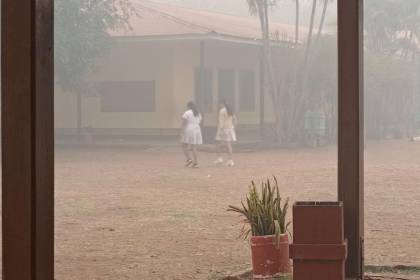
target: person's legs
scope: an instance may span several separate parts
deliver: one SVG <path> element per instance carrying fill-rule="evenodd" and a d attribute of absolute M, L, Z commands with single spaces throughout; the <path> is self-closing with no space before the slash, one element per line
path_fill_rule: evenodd
<path fill-rule="evenodd" d="M 227 166 L 234 166 L 233 155 L 233 150 L 231 141 L 225 141 L 228 152 L 229 159 L 226 163 Z"/>
<path fill-rule="evenodd" d="M 184 154 L 186 158 L 187 164 L 190 162 L 191 162 L 191 158 L 190 156 L 189 145 L 186 143 L 182 143 L 182 149 Z"/>
<path fill-rule="evenodd" d="M 228 156 L 229 158 L 227 159 L 232 160 L 233 158 L 233 152 L 232 143 L 230 141 L 226 141 L 226 145 L 228 152 Z"/>
<path fill-rule="evenodd" d="M 191 145 L 191 149 L 193 160 L 193 167 L 197 167 L 198 165 L 197 147 L 197 145 Z"/>
<path fill-rule="evenodd" d="M 222 150 L 222 141 L 217 141 L 216 146 L 217 157 L 218 157 L 216 161 L 214 163 L 216 164 L 223 163 Z"/>

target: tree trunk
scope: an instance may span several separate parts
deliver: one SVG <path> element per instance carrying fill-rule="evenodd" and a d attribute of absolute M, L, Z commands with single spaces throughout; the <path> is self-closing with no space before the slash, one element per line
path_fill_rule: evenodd
<path fill-rule="evenodd" d="M 328 4 L 329 0 L 324 0 L 323 10 L 322 13 L 320 21 L 320 25 L 319 25 L 316 41 L 317 45 L 318 44 L 320 40 L 324 26 Z"/>
<path fill-rule="evenodd" d="M 306 47 L 305 52 L 304 67 L 304 69 L 306 65 L 308 60 L 311 47 L 312 43 L 313 32 L 314 26 L 315 17 L 317 6 L 317 0 L 313 0 L 311 16 L 309 30 L 308 34 Z"/>
<path fill-rule="evenodd" d="M 302 117 L 305 107 L 305 95 L 306 87 L 308 72 L 308 64 L 312 45 L 312 41 L 314 26 L 316 12 L 317 6 L 317 0 L 313 0 L 312 7 L 311 17 L 306 46 L 304 56 L 302 67 L 296 71 L 297 73 L 297 80 L 295 92 L 296 98 L 296 104 L 291 117 L 291 121 L 293 125 L 293 131 L 291 137 L 299 138 L 298 132 L 301 127 L 302 121 Z"/>
<path fill-rule="evenodd" d="M 263 47 L 263 61 L 266 71 L 266 86 L 271 97 L 275 119 L 276 126 L 275 135 L 276 140 L 278 140 L 280 132 L 279 131 L 279 126 L 280 120 L 279 115 L 278 100 L 277 95 L 278 89 L 276 81 L 274 74 L 274 69 L 272 61 L 272 54 L 270 42 L 269 20 L 268 13 L 268 4 L 267 0 L 262 2 L 258 2 L 257 6 L 258 10 L 258 14 L 260 21 L 262 35 Z"/>

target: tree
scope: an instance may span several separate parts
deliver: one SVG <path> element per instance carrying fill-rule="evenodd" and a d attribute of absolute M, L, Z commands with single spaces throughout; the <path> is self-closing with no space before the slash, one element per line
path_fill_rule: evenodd
<path fill-rule="evenodd" d="M 366 52 L 365 64 L 366 104 L 366 117 L 365 117 L 367 137 L 375 139 L 382 139 L 390 135 L 395 137 L 408 136 L 411 132 L 411 126 L 414 113 L 413 98 L 414 82 L 417 77 L 414 63 L 404 60 L 397 56 L 389 56 L 388 54 L 373 52 Z"/>
<path fill-rule="evenodd" d="M 300 20 L 300 0 L 295 0 L 295 35 L 295 47 L 297 47 L 299 43 L 299 38 Z"/>
<path fill-rule="evenodd" d="M 308 82 L 311 86 L 310 93 L 307 98 L 307 103 L 315 105 L 314 107 L 321 108 L 325 114 L 326 120 L 326 139 L 331 143 L 336 140 L 337 130 L 337 118 L 338 114 L 337 107 L 337 85 L 338 81 L 337 70 L 337 37 L 333 35 L 324 35 L 317 41 L 316 48 L 314 48 L 313 56 L 309 65 L 308 78 Z M 322 64 L 322 68 L 318 66 Z"/>
<path fill-rule="evenodd" d="M 296 74 L 296 79 L 297 79 L 295 92 L 298 101 L 296 103 L 294 112 L 292 116 L 294 124 L 304 120 L 300 119 L 299 121 L 299 116 L 302 116 L 304 110 L 305 104 L 306 90 L 307 84 L 308 70 L 309 72 L 308 66 L 311 49 L 312 45 L 314 25 L 315 25 L 315 20 L 317 5 L 317 0 L 312 0 L 312 4 L 310 21 L 308 33 L 306 40 L 306 44 L 302 66 L 298 68 L 298 72 Z"/>
<path fill-rule="evenodd" d="M 322 12 L 316 38 L 313 40 L 315 26 L 315 22 L 317 6 L 317 0 L 312 0 L 312 6 L 311 13 L 310 22 L 307 40 L 304 59 L 301 74 L 301 79 L 299 83 L 302 87 L 296 92 L 301 95 L 301 100 L 298 104 L 297 115 L 302 115 L 302 111 L 306 107 L 303 100 L 306 100 L 306 94 L 309 90 L 307 89 L 308 83 L 308 77 L 310 69 L 310 64 L 314 62 L 310 61 L 311 57 L 312 45 L 319 48 L 320 41 L 322 36 L 322 32 L 324 27 L 327 9 L 329 4 L 333 0 L 324 0 Z M 312 40 L 315 41 L 315 44 L 313 44 Z"/>
<path fill-rule="evenodd" d="M 329 3 L 333 2 L 333 0 L 324 0 L 323 5 L 323 7 L 320 22 L 318 29 L 317 37 L 316 39 L 316 43 L 318 43 L 322 35 L 322 32 L 324 28 L 325 22 L 328 6 Z"/>
<path fill-rule="evenodd" d="M 417 51 L 417 45 L 420 32 L 420 1 L 416 0 L 371 0 L 366 3 L 366 22 L 365 26 L 366 32 L 366 48 L 371 51 L 385 53 L 389 55 L 398 55 L 402 57 L 409 58 L 408 54 L 410 53 L 414 56 Z"/>
<path fill-rule="evenodd" d="M 418 44 L 420 36 L 420 0 L 372 0 L 366 3 L 366 45 L 367 49 L 366 56 L 366 88 L 366 103 L 367 111 L 366 124 L 368 137 L 381 139 L 390 134 L 406 135 L 410 134 L 417 108 L 415 102 L 419 95 L 419 79 L 416 74 L 418 65 Z"/>
<path fill-rule="evenodd" d="M 78 127 L 80 133 L 81 125 L 81 95 L 90 90 L 90 85 L 85 82 L 85 78 L 91 70 L 97 59 L 108 51 L 112 43 L 111 37 L 109 31 L 121 28 L 130 28 L 129 21 L 130 16 L 135 15 L 135 11 L 134 7 L 129 0 L 56 0 L 55 6 L 55 81 L 64 91 L 78 94 Z"/>
<path fill-rule="evenodd" d="M 265 86 L 266 90 L 270 93 L 271 99 L 272 97 L 273 111 L 275 116 L 276 124 L 280 124 L 280 117 L 278 107 L 278 97 L 277 99 L 278 88 L 275 76 L 273 62 L 272 51 L 270 42 L 271 42 L 270 32 L 269 25 L 269 8 L 273 7 L 277 4 L 278 0 L 247 0 L 251 15 L 257 15 L 259 19 L 262 37 L 263 48 L 262 53 L 262 57 L 264 68 L 266 72 L 266 81 L 264 81 Z M 279 135 L 278 125 L 276 125 L 276 139 Z"/>
<path fill-rule="evenodd" d="M 416 111 L 420 106 L 420 80 L 418 76 L 420 69 L 420 57 L 418 56 L 420 36 L 420 0 L 371 0 L 366 2 L 366 22 L 365 26 L 366 40 L 366 118 L 367 138 L 382 138 L 391 134 L 400 136 L 411 133 L 415 115 L 420 115 Z M 317 8 L 320 1 L 310 0 L 312 10 L 306 41 L 302 41 L 299 33 L 300 9 L 301 0 L 295 0 L 296 10 L 295 40 L 290 46 L 281 42 L 272 43 L 277 39 L 269 34 L 268 9 L 260 9 L 260 19 L 264 44 L 264 61 L 271 72 L 269 81 L 276 124 L 276 132 L 280 141 L 288 142 L 302 140 L 304 123 L 303 118 L 305 111 L 313 105 L 322 105 L 330 122 L 329 139 L 335 140 L 335 122 L 337 115 L 336 100 L 337 96 L 336 57 L 330 54 L 336 53 L 336 37 L 323 34 L 327 10 L 330 0 L 324 0 L 318 28 L 315 32 Z M 261 0 L 247 1 L 258 12 L 258 7 L 266 1 L 269 8 L 272 2 Z"/>
<path fill-rule="evenodd" d="M 296 6 L 296 21 L 294 46 L 291 48 L 286 46 L 283 50 L 288 53 L 288 58 L 281 57 L 281 54 L 276 53 L 274 57 L 271 42 L 279 39 L 270 36 L 269 23 L 269 8 L 276 6 L 279 1 L 269 0 L 246 0 L 252 14 L 257 15 L 260 21 L 263 46 L 263 59 L 264 67 L 267 73 L 267 79 L 266 84 L 272 100 L 273 110 L 275 118 L 275 133 L 276 139 L 285 142 L 289 142 L 298 140 L 303 122 L 302 116 L 305 109 L 305 94 L 308 69 L 308 64 L 313 38 L 313 33 L 315 22 L 317 0 L 312 0 L 312 11 L 310 25 L 303 55 L 301 49 L 299 40 L 300 0 L 295 0 Z M 284 65 L 288 65 L 288 71 L 283 71 Z"/>
<path fill-rule="evenodd" d="M 306 40 L 305 56 L 304 63 L 304 67 L 305 69 L 309 58 L 309 54 L 311 49 L 312 39 L 315 21 L 316 12 L 317 6 L 317 0 L 312 0 L 312 8 L 311 13 L 310 22 L 307 39 Z"/>

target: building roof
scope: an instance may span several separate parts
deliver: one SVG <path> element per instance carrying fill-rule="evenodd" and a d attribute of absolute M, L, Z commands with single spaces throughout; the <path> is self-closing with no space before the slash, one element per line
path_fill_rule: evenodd
<path fill-rule="evenodd" d="M 131 30 L 120 30 L 111 32 L 112 35 L 118 37 L 155 37 L 194 36 L 213 36 L 238 38 L 248 40 L 257 40 L 261 39 L 260 23 L 256 17 L 243 17 L 205 11 L 189 9 L 173 5 L 158 3 L 147 0 L 132 0 L 135 6 L 139 15 L 131 18 Z M 281 41 L 289 41 L 294 40 L 295 28 L 291 25 L 274 22 L 270 27 L 272 33 L 277 35 Z M 300 30 L 301 37 L 305 36 L 305 30 Z"/>

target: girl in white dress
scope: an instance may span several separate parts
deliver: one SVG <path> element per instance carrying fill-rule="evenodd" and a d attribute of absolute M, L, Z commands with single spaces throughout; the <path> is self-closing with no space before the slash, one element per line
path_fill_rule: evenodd
<path fill-rule="evenodd" d="M 187 104 L 187 111 L 183 114 L 182 119 L 182 127 L 181 138 L 182 148 L 186 158 L 186 166 L 189 167 L 198 168 L 197 153 L 197 145 L 202 145 L 202 136 L 200 124 L 202 120 L 202 117 L 196 106 L 193 101 Z"/>
<path fill-rule="evenodd" d="M 216 135 L 215 139 L 217 142 L 217 149 L 219 156 L 215 163 L 218 164 L 222 164 L 224 161 L 221 155 L 223 146 L 226 146 L 228 153 L 228 160 L 226 163 L 227 166 L 234 166 L 233 156 L 232 142 L 234 142 L 238 139 L 236 139 L 235 125 L 237 121 L 234 113 L 230 105 L 225 102 L 221 102 L 218 118 L 218 126 Z"/>

